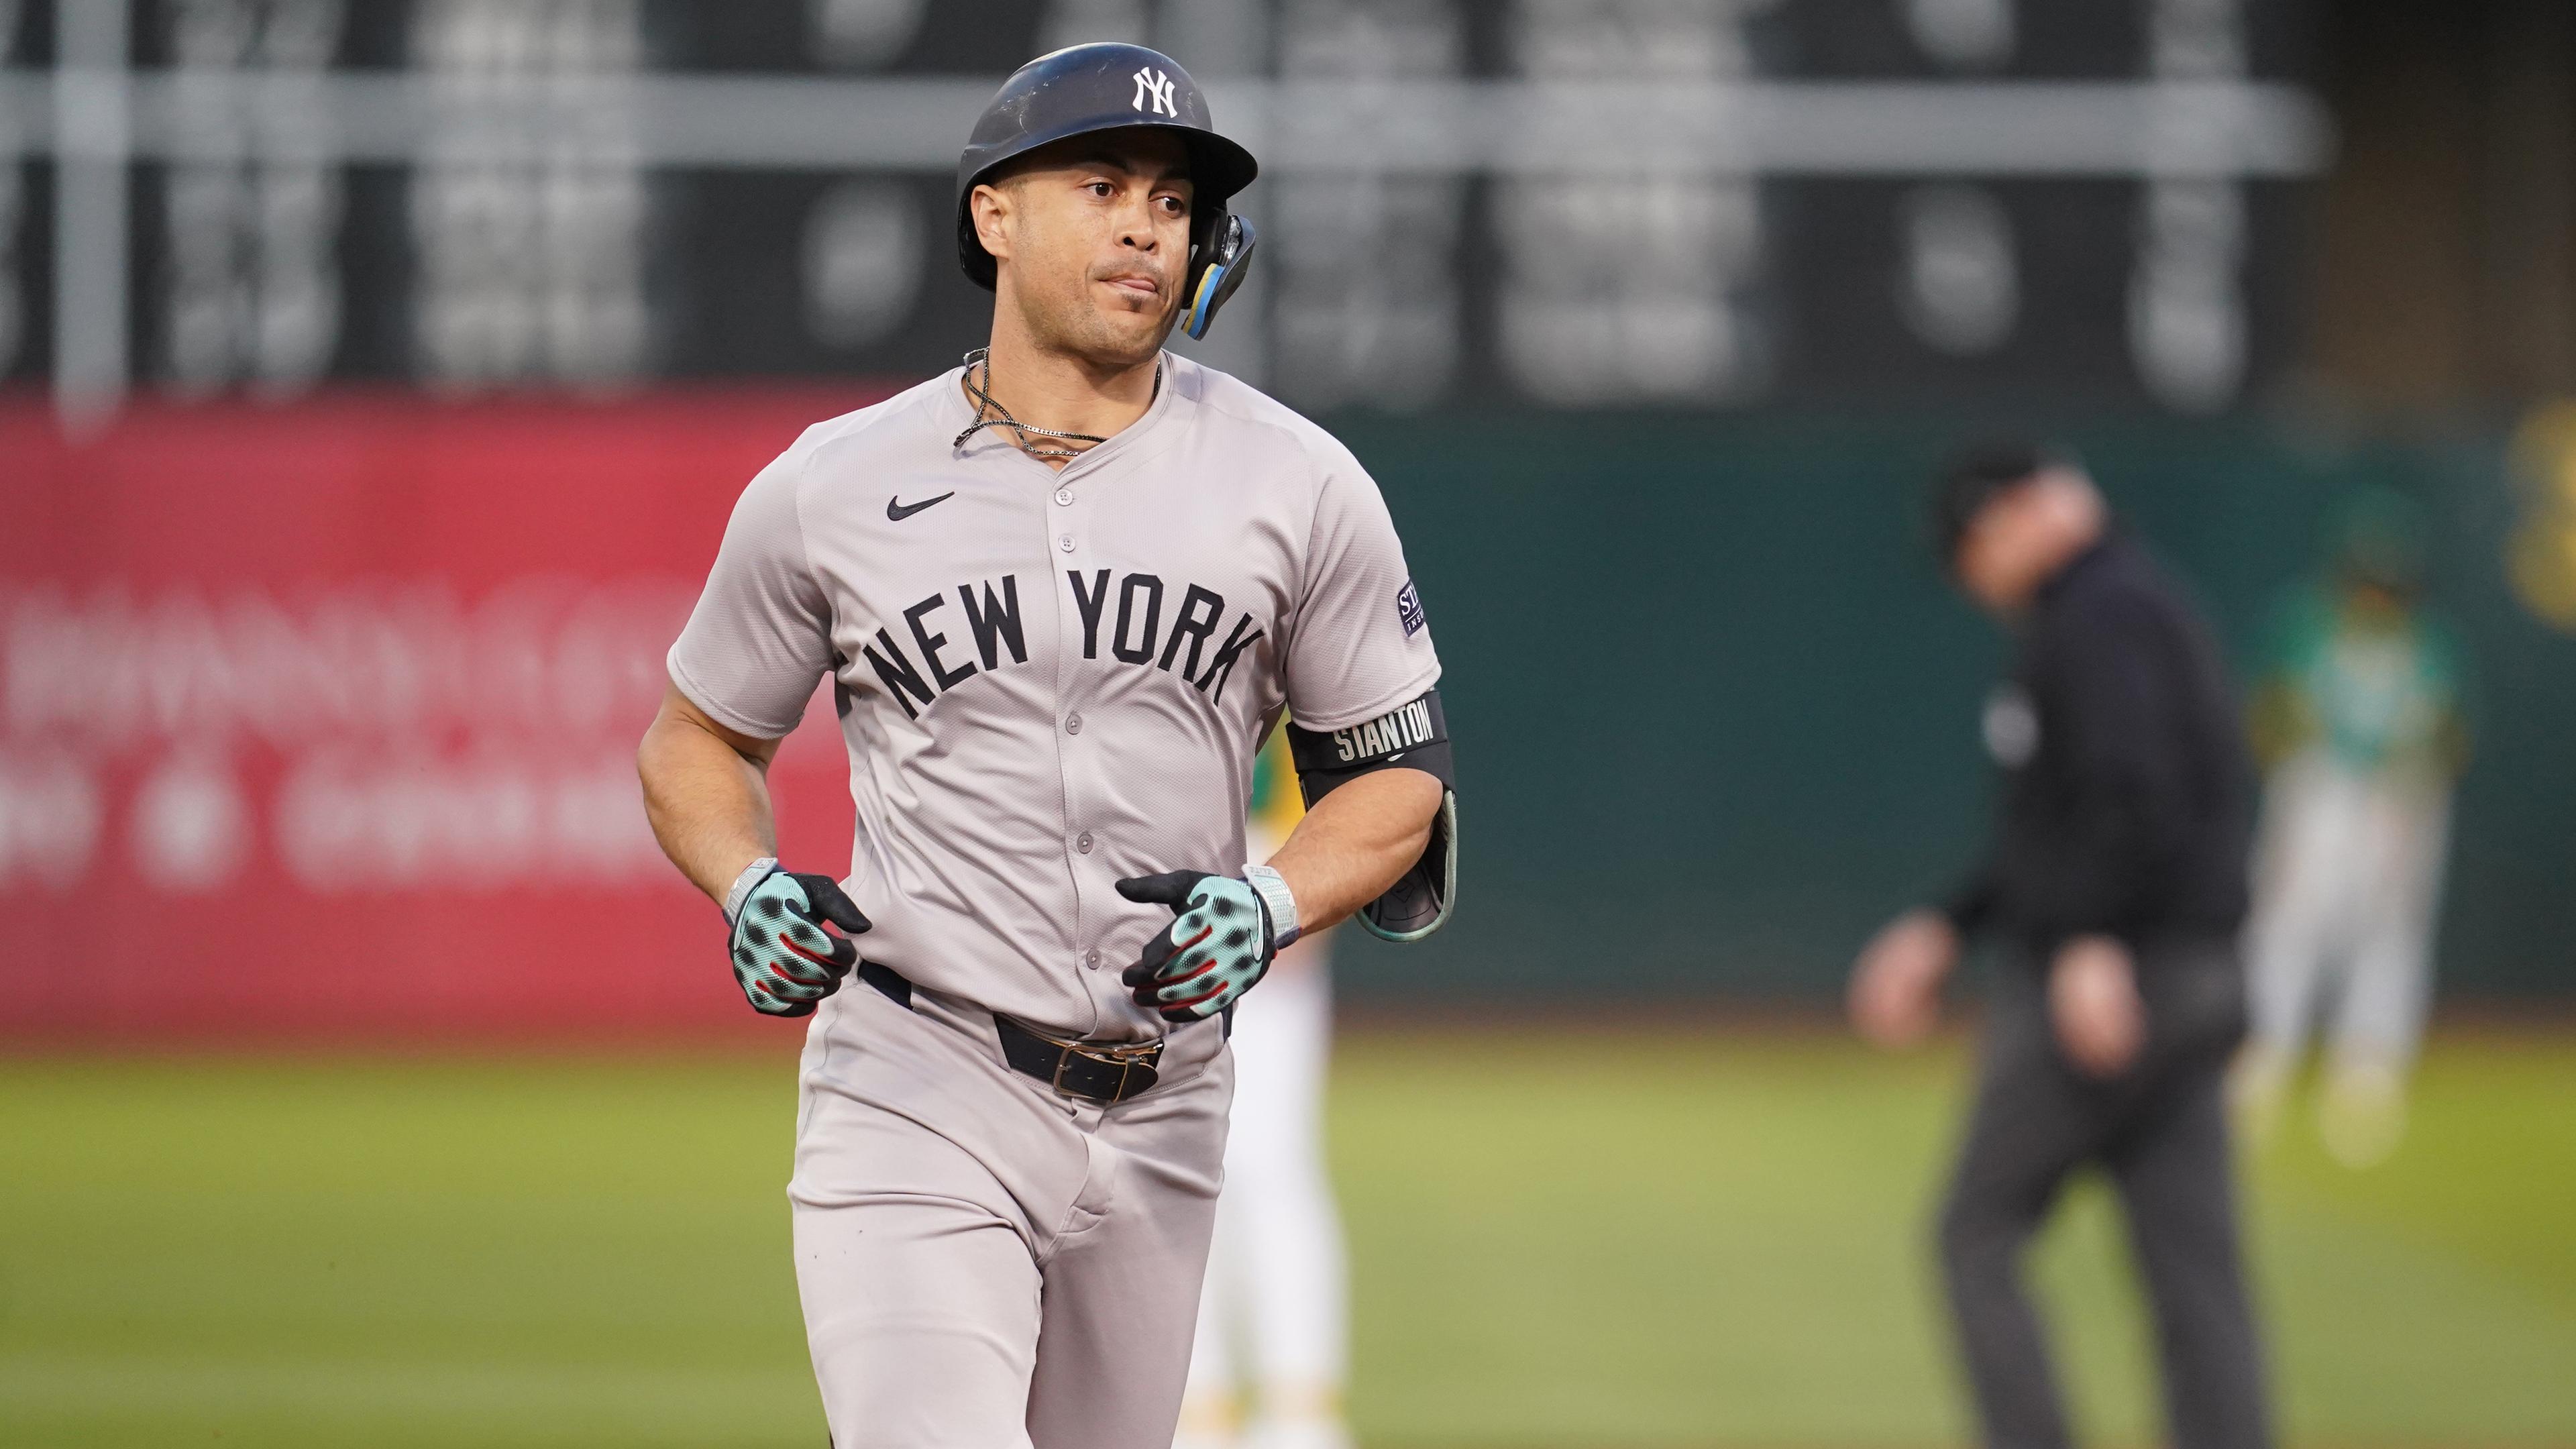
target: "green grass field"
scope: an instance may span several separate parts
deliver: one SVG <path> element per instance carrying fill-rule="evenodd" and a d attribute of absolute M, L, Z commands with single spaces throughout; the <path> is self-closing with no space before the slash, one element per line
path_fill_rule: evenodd
<path fill-rule="evenodd" d="M 779 1059 L 0 1061 L 0 1445 L 817 1446 L 821 1440 L 784 1241 L 792 1062 Z M 1954 1053 L 1885 1061 L 1821 1036 L 1582 1035 L 1550 1046 L 1528 1033 L 1353 1037 L 1336 1073 L 1336 1156 L 1357 1271 L 1354 1413 L 1370 1446 L 1928 1445 L 1960 1442 L 1962 1426 L 1918 1247 L 1962 1065 Z M 2444 1039 L 2423 1072 L 2415 1133 L 2394 1163 L 2360 1175 L 2329 1166 L 2302 1123 L 2251 1166 L 2257 1256 L 2292 1440 L 2311 1445 L 2576 1446 L 2576 1040 L 2492 1034 Z M 2044 1246 L 2038 1266 L 2085 1423 L 2100 1442 L 2150 1443 L 2155 1422 L 2116 1215 L 2087 1190 Z"/>

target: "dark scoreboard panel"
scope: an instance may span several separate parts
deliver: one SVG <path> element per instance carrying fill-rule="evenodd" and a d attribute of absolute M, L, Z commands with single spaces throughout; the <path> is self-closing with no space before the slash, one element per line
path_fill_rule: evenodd
<path fill-rule="evenodd" d="M 1163 43 L 1211 84 L 1219 119 L 1262 127 L 1265 177 L 1241 202 L 1263 229 L 1261 264 L 1205 352 L 1304 406 L 1601 408 L 2081 401 L 2213 412 L 2240 404 L 2285 368 L 2296 343 L 2300 188 L 2331 146 L 2300 85 L 2310 68 L 2305 0 L 1251 0 L 767 0 L 718 6 L 661 0 L 143 0 L 127 14 L 120 54 L 132 86 L 345 82 L 306 137 L 272 119 L 210 146 L 202 128 L 137 123 L 125 167 L 123 373 L 138 387 L 287 396 L 330 379 L 399 380 L 464 391 L 528 385 L 620 389 L 666 379 L 922 374 L 977 342 L 988 304 L 954 265 L 950 163 L 886 112 L 813 104 L 865 92 L 946 121 L 1031 53 L 1082 37 L 1125 36 Z M 95 246 L 58 221 L 60 136 L 29 119 L 68 49 L 61 0 L 0 0 L 13 107 L 0 104 L 1 372 L 41 380 L 72 332 L 56 314 L 62 247 Z M 471 97 L 633 81 L 534 152 L 478 152 L 461 126 L 384 121 L 391 80 Z M 1624 96 L 1732 98 L 1707 147 L 1641 166 L 1632 142 L 1668 112 Z M 1481 144 L 1516 106 L 1559 87 L 1606 116 L 1555 148 Z M 1386 108 L 1386 130 L 1328 146 L 1296 131 L 1318 102 Z M 695 107 L 696 129 L 658 125 L 661 106 Z M 837 115 L 881 117 L 817 137 Z M 2165 127 L 2174 145 L 2123 139 Z"/>

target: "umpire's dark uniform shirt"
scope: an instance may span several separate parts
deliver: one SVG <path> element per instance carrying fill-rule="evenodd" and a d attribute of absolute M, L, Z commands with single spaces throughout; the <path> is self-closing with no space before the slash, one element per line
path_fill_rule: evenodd
<path fill-rule="evenodd" d="M 1986 740 L 2007 775 L 1999 833 L 1988 864 L 1954 900 L 1948 913 L 1964 933 L 1993 930 L 2043 959 L 2067 937 L 2101 931 L 2139 947 L 2182 937 L 2230 937 L 2245 919 L 2253 774 L 2218 653 L 2193 609 L 2143 549 L 2116 533 L 2077 558 L 2041 589 L 2022 628 L 2017 666 L 1987 706 Z"/>
<path fill-rule="evenodd" d="M 2074 1170 L 2099 1166 L 2121 1196 L 2159 1325 L 2169 1436 L 2178 1449 L 2269 1449 L 2259 1338 L 2243 1286 L 2222 1094 L 2223 1069 L 2244 1028 L 2244 985 L 2234 940 L 2246 912 L 2252 778 L 2219 656 L 2193 608 L 2142 548 L 2116 533 L 2079 557 L 2042 588 L 2021 628 L 2015 670 L 1987 707 L 1986 740 L 2006 774 L 1999 832 L 1988 863 L 1949 907 L 1954 923 L 2002 938 L 2009 961 L 1992 983 L 1977 1097 L 1941 1218 L 1941 1252 L 1950 1305 L 1989 1449 L 2065 1449 L 2069 1428 L 2036 1317 L 2019 1280 L 2020 1256 Z M 2048 1006 L 2047 963 L 2071 936 L 2107 933 L 2131 947 L 2148 1029 L 2139 1059 L 2107 1080 L 2077 1071 L 2055 1039 Z"/>

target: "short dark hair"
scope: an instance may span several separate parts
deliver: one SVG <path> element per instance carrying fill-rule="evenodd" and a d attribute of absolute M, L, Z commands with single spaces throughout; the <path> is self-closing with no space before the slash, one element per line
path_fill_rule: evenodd
<path fill-rule="evenodd" d="M 1955 567 L 1959 545 L 1980 511 L 1992 498 L 2053 468 L 2080 466 L 2070 453 L 2033 440 L 1988 440 L 1956 451 L 1940 472 L 1930 498 L 1930 522 L 1933 541 L 1944 570 Z"/>

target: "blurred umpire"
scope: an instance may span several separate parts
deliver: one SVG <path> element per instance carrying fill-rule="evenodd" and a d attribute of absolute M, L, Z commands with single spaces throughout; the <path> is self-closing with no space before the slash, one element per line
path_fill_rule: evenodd
<path fill-rule="evenodd" d="M 2020 1282 L 2020 1257 L 2076 1169 L 2098 1165 L 2116 1186 L 2156 1316 L 2170 1438 L 2178 1449 L 2250 1449 L 2270 1444 L 2259 1347 L 2244 1286 L 2223 1099 L 2223 1071 L 2245 1028 L 2244 983 L 2235 943 L 2246 911 L 2252 774 L 2217 653 L 2197 612 L 2147 552 L 2111 523 L 2102 496 L 2076 463 L 2014 444 L 1965 454 L 1942 476 L 1933 501 L 1936 538 L 1954 582 L 2014 635 L 2017 660 L 1985 708 L 1984 738 L 2005 779 L 1992 856 L 1947 906 L 1903 914 L 1870 941 L 1856 964 L 1849 1002 L 1858 1031 L 1883 1046 L 1916 1042 L 1934 1025 L 1940 989 L 1969 937 L 1990 936 L 2006 955 L 1993 986 L 1977 1096 L 1939 1225 L 1940 1260 L 1986 1443 L 2000 1449 L 2049 1449 L 2069 1443 L 2067 1421 L 2036 1314 Z"/>

